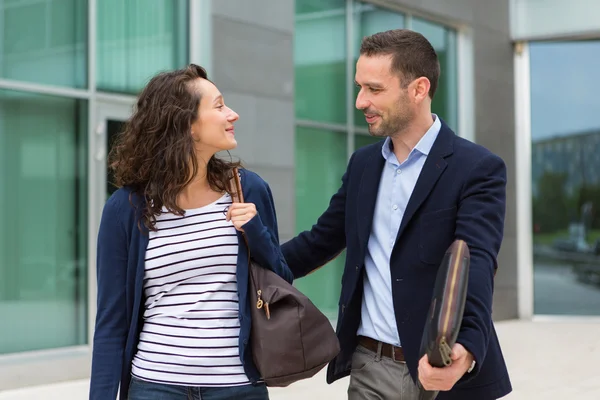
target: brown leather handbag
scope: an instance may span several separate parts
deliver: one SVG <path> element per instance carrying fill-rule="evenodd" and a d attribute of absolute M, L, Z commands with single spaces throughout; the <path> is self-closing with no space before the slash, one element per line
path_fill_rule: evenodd
<path fill-rule="evenodd" d="M 339 341 L 330 322 L 305 295 L 271 270 L 262 267 L 252 260 L 249 253 L 249 290 L 252 322 L 251 331 L 251 343 L 254 363 L 267 386 L 276 387 L 284 387 L 296 381 L 313 376 L 333 359 L 340 351 Z M 239 173 L 235 168 L 233 172 L 231 196 L 234 202 L 244 202 Z M 249 251 L 248 242 L 244 236 Z"/>
<path fill-rule="evenodd" d="M 422 339 L 421 354 L 427 354 L 430 364 L 435 367 L 444 367 L 452 364 L 451 353 L 461 327 L 467 292 L 470 262 L 470 255 L 468 245 L 462 240 L 455 240 L 446 252 L 438 270 L 429 314 L 426 323 Z"/>

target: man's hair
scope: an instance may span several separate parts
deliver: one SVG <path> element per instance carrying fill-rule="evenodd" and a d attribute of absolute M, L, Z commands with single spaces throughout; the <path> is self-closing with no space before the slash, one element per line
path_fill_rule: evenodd
<path fill-rule="evenodd" d="M 396 29 L 377 33 L 363 38 L 359 54 L 367 56 L 392 55 L 392 64 L 391 68 L 392 72 L 399 73 L 402 87 L 407 87 L 409 83 L 418 78 L 425 77 L 430 81 L 430 86 L 429 95 L 432 100 L 437 89 L 440 72 L 440 67 L 437 55 L 431 43 L 421 34 L 407 29 Z"/>

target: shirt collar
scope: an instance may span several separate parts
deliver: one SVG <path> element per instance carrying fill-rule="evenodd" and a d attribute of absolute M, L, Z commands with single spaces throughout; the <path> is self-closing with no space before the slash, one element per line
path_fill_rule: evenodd
<path fill-rule="evenodd" d="M 432 125 L 425 134 L 419 141 L 411 152 L 411 154 L 416 151 L 426 156 L 428 155 L 441 129 L 441 120 L 436 114 L 432 114 L 434 121 Z M 382 150 L 382 156 L 387 160 L 392 153 L 393 155 L 391 138 L 387 137 L 383 145 Z"/>

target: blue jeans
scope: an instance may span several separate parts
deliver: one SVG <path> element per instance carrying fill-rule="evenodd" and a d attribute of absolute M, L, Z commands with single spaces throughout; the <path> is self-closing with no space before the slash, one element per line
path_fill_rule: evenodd
<path fill-rule="evenodd" d="M 132 377 L 128 395 L 128 400 L 236 400 L 240 399 L 249 400 L 268 400 L 269 398 L 267 389 L 265 384 L 249 385 L 226 387 L 196 387 L 165 384 L 149 382 Z"/>

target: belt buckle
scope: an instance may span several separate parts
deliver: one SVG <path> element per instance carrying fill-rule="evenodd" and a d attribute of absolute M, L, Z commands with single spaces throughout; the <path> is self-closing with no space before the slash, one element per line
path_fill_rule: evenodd
<path fill-rule="evenodd" d="M 396 346 L 392 345 L 391 344 L 392 354 L 392 359 L 394 362 L 405 363 L 405 361 L 397 360 L 395 356 L 396 352 L 395 350 Z"/>

